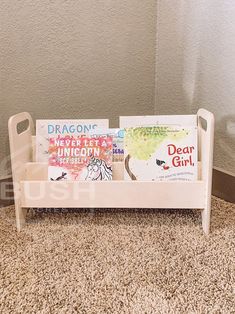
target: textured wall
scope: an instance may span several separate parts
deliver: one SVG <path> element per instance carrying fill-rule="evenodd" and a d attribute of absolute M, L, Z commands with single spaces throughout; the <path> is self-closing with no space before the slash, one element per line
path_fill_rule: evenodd
<path fill-rule="evenodd" d="M 42 1 L 26 0 L 22 1 L 10 0 L 1 0 L 0 17 L 0 104 L 1 111 L 0 138 L 1 149 L 0 154 L 0 161 L 8 152 L 7 120 L 11 115 L 21 111 L 29 111 L 36 118 L 110 118 L 112 126 L 117 126 L 118 115 L 145 114 L 152 114 L 154 105 L 155 38 L 156 20 L 155 0 L 98 0 L 50 0 Z M 7 170 L 0 169 L 0 176 L 5 174 Z"/>
<path fill-rule="evenodd" d="M 199 107 L 204 107 L 214 112 L 216 120 L 215 147 L 214 165 L 223 169 L 235 173 L 235 54 L 235 26 L 234 22 L 235 12 L 235 1 L 231 0 L 222 1 L 218 0 L 191 0 L 187 1 L 181 0 L 159 0 L 157 10 L 157 49 L 156 80 L 156 113 L 189 113 L 196 112 Z"/>
<path fill-rule="evenodd" d="M 234 24 L 235 4 L 232 0 L 223 1 L 215 0 L 188 0 L 158 0 L 157 18 L 156 15 L 155 0 L 131 0 L 127 1 L 105 0 L 66 0 L 37 1 L 29 0 L 20 1 L 10 0 L 1 0 L 0 15 L 0 110 L 1 117 L 0 132 L 0 161 L 8 154 L 7 121 L 10 115 L 24 110 L 30 112 L 34 118 L 80 118 L 98 117 L 110 118 L 112 126 L 116 126 L 118 115 L 162 113 L 195 113 L 199 107 L 204 107 L 214 112 L 216 117 L 215 165 L 229 171 L 234 172 L 235 157 L 235 86 L 235 28 Z M 156 95 L 154 108 L 154 85 L 156 25 L 157 23 L 156 68 Z M 0 177 L 8 171 L 0 168 Z"/>

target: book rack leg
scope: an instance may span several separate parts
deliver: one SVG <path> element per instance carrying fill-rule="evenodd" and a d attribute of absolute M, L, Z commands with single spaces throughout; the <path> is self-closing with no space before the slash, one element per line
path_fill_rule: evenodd
<path fill-rule="evenodd" d="M 201 212 L 202 222 L 202 228 L 206 235 L 209 235 L 210 229 L 210 224 L 211 206 L 211 198 L 212 180 L 212 168 L 211 171 L 209 173 L 209 179 L 206 186 L 205 206 L 204 208 Z"/>
<path fill-rule="evenodd" d="M 202 211 L 201 213 L 202 221 L 202 226 L 203 230 L 206 235 L 209 235 L 210 229 L 210 215 L 211 207 L 209 203 Z"/>
<path fill-rule="evenodd" d="M 26 208 L 23 208 L 19 205 L 21 204 L 15 204 L 16 223 L 17 232 L 18 231 L 20 231 L 23 227 L 25 224 L 26 220 L 26 216 L 27 210 Z"/>

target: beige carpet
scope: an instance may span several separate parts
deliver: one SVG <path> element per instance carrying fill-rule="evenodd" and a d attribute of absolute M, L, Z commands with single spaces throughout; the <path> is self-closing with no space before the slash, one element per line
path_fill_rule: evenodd
<path fill-rule="evenodd" d="M 53 214 L 47 210 L 30 212 L 27 226 L 18 234 L 13 226 L 14 208 L 0 209 L 0 313 L 114 313 L 142 314 L 147 313 L 203 313 L 235 313 L 235 205 L 213 198 L 212 232 L 209 238 L 204 236 L 201 229 L 200 212 L 195 210 L 96 210 L 92 212 L 88 210 L 70 211 L 66 210 L 62 213 L 56 209 Z"/>

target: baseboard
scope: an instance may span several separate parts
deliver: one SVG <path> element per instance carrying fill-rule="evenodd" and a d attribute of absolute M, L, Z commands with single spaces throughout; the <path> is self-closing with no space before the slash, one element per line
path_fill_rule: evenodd
<path fill-rule="evenodd" d="M 13 187 L 12 179 L 10 176 L 3 179 L 0 179 L 0 208 L 3 207 L 8 206 L 14 204 L 14 200 Z"/>
<path fill-rule="evenodd" d="M 214 167 L 213 172 L 212 194 L 229 202 L 234 203 L 235 203 L 235 176 L 233 173 L 229 172 L 217 167 Z"/>
<path fill-rule="evenodd" d="M 228 172 L 216 167 L 214 167 L 213 171 L 213 175 L 212 194 L 225 200 L 230 202 L 235 203 L 235 178 L 234 174 Z M 6 177 L 8 178 L 0 179 L 0 207 L 8 206 L 14 204 L 13 186 L 12 179 L 11 177 Z"/>

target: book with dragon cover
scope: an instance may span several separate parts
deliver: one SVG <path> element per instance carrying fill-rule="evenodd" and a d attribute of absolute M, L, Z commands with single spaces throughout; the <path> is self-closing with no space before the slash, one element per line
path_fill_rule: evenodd
<path fill-rule="evenodd" d="M 112 137 L 109 136 L 105 137 L 99 136 L 94 138 L 86 135 L 82 136 L 75 136 L 70 135 L 66 136 L 59 136 L 50 138 L 49 145 L 48 179 L 52 181 L 67 180 L 82 180 L 91 181 L 112 180 Z"/>
<path fill-rule="evenodd" d="M 125 166 L 124 173 L 124 179 L 127 180 L 160 181 L 180 181 L 178 180 L 188 181 L 197 180 L 197 127 L 184 126 L 159 126 L 145 127 L 133 127 L 125 129 L 124 144 L 124 162 Z"/>
<path fill-rule="evenodd" d="M 58 136 L 67 136 L 71 135 L 75 136 L 79 136 L 83 134 L 87 134 L 90 132 L 94 132 L 98 128 L 109 128 L 109 119 L 89 119 L 69 120 L 63 119 L 65 120 L 45 120 L 41 119 L 36 121 L 36 162 L 48 162 L 49 154 L 49 144 L 50 138 L 54 138 Z"/>

